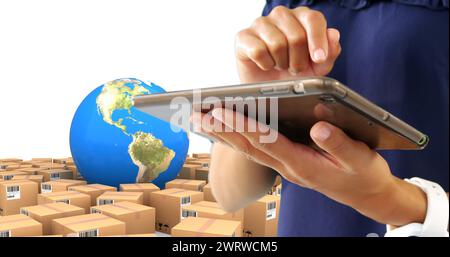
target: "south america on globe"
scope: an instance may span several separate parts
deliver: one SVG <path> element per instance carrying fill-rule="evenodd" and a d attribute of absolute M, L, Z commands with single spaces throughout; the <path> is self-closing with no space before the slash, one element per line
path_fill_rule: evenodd
<path fill-rule="evenodd" d="M 126 78 L 108 82 L 92 91 L 83 101 L 78 108 L 73 118 L 70 133 L 70 146 L 74 161 L 81 175 L 90 183 L 98 183 L 116 186 L 126 183 L 153 183 L 163 189 L 166 182 L 175 179 L 185 160 L 189 145 L 187 132 L 181 129 L 173 131 L 170 124 L 157 118 L 147 114 L 133 107 L 133 97 L 139 95 L 165 92 L 162 88 L 153 83 L 148 84 L 138 79 Z"/>

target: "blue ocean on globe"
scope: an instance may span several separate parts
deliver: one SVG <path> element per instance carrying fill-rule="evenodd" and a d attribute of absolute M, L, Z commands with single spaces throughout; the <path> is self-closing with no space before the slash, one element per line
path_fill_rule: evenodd
<path fill-rule="evenodd" d="M 152 83 L 148 84 L 140 80 L 131 78 L 116 80 L 106 83 L 92 91 L 80 104 L 73 118 L 70 131 L 70 147 L 73 158 L 79 172 L 88 183 L 99 183 L 117 187 L 121 184 L 130 183 L 153 183 L 163 189 L 166 182 L 175 179 L 184 162 L 188 151 L 189 141 L 187 133 L 181 129 L 176 132 L 172 130 L 169 123 L 147 114 L 137 109 L 132 106 L 132 97 L 138 95 L 165 92 L 162 88 Z"/>

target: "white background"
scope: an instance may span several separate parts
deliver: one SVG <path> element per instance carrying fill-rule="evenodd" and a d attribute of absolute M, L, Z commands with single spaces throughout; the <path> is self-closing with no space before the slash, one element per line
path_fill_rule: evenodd
<path fill-rule="evenodd" d="M 109 80 L 126 77 L 133 77 L 152 82 L 164 87 L 167 91 L 238 83 L 234 57 L 234 37 L 238 31 L 250 25 L 253 20 L 261 14 L 265 1 L 219 0 L 172 1 L 128 0 L 119 1 L 109 0 L 82 0 L 72 1 L 50 0 L 0 0 L 0 158 L 17 157 L 26 159 L 34 157 L 64 157 L 70 155 L 69 134 L 71 121 L 78 105 L 90 91 Z M 209 141 L 192 134 L 189 152 L 207 152 L 210 148 Z"/>

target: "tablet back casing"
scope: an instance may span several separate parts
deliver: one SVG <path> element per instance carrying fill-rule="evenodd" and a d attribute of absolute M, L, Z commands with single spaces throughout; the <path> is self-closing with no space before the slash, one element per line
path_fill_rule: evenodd
<path fill-rule="evenodd" d="M 428 142 L 428 137 L 422 133 L 366 99 L 334 79 L 323 77 L 308 77 L 296 80 L 277 81 L 193 90 L 180 91 L 134 97 L 134 106 L 143 111 L 168 122 L 173 121 L 174 114 L 180 110 L 173 108 L 174 99 L 185 99 L 191 110 L 206 112 L 219 105 L 223 107 L 227 106 L 245 114 L 245 115 L 274 126 L 268 122 L 270 118 L 271 104 L 277 104 L 277 123 L 275 127 L 278 131 L 294 141 L 306 144 L 310 143 L 309 129 L 318 121 L 327 121 L 343 129 L 350 137 L 364 142 L 374 149 L 398 150 L 421 149 L 425 147 Z M 262 112 L 266 113 L 264 121 L 257 114 Z"/>

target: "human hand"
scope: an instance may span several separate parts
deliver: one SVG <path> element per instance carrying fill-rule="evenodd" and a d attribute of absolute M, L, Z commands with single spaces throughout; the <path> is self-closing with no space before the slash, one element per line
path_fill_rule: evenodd
<path fill-rule="evenodd" d="M 379 222 L 399 226 L 414 222 L 422 223 L 425 217 L 426 209 L 426 196 L 421 189 L 393 176 L 387 163 L 379 154 L 362 142 L 351 139 L 340 129 L 327 122 L 318 122 L 310 129 L 310 136 L 316 146 L 312 147 L 293 142 L 281 134 L 254 120 L 227 109 L 214 109 L 211 113 L 199 115 L 197 120 L 193 120 L 195 125 L 202 128 L 203 132 L 223 143 L 244 154 L 253 161 L 272 168 L 287 180 L 300 186 L 315 190 L 337 201 L 353 208 L 365 215 Z M 260 137 L 271 133 L 277 133 L 277 140 L 273 143 L 261 143 Z M 236 131 L 236 120 L 245 121 L 244 128 L 258 128 L 256 132 L 242 131 Z"/>
<path fill-rule="evenodd" d="M 247 83 L 272 80 L 289 79 L 301 76 L 323 76 L 329 73 L 341 51 L 341 47 L 339 41 L 340 35 L 338 30 L 331 28 L 327 28 L 327 22 L 322 13 L 305 7 L 291 9 L 281 6 L 274 8 L 268 16 L 257 18 L 250 27 L 238 32 L 236 39 L 236 55 L 238 71 L 242 82 Z"/>

